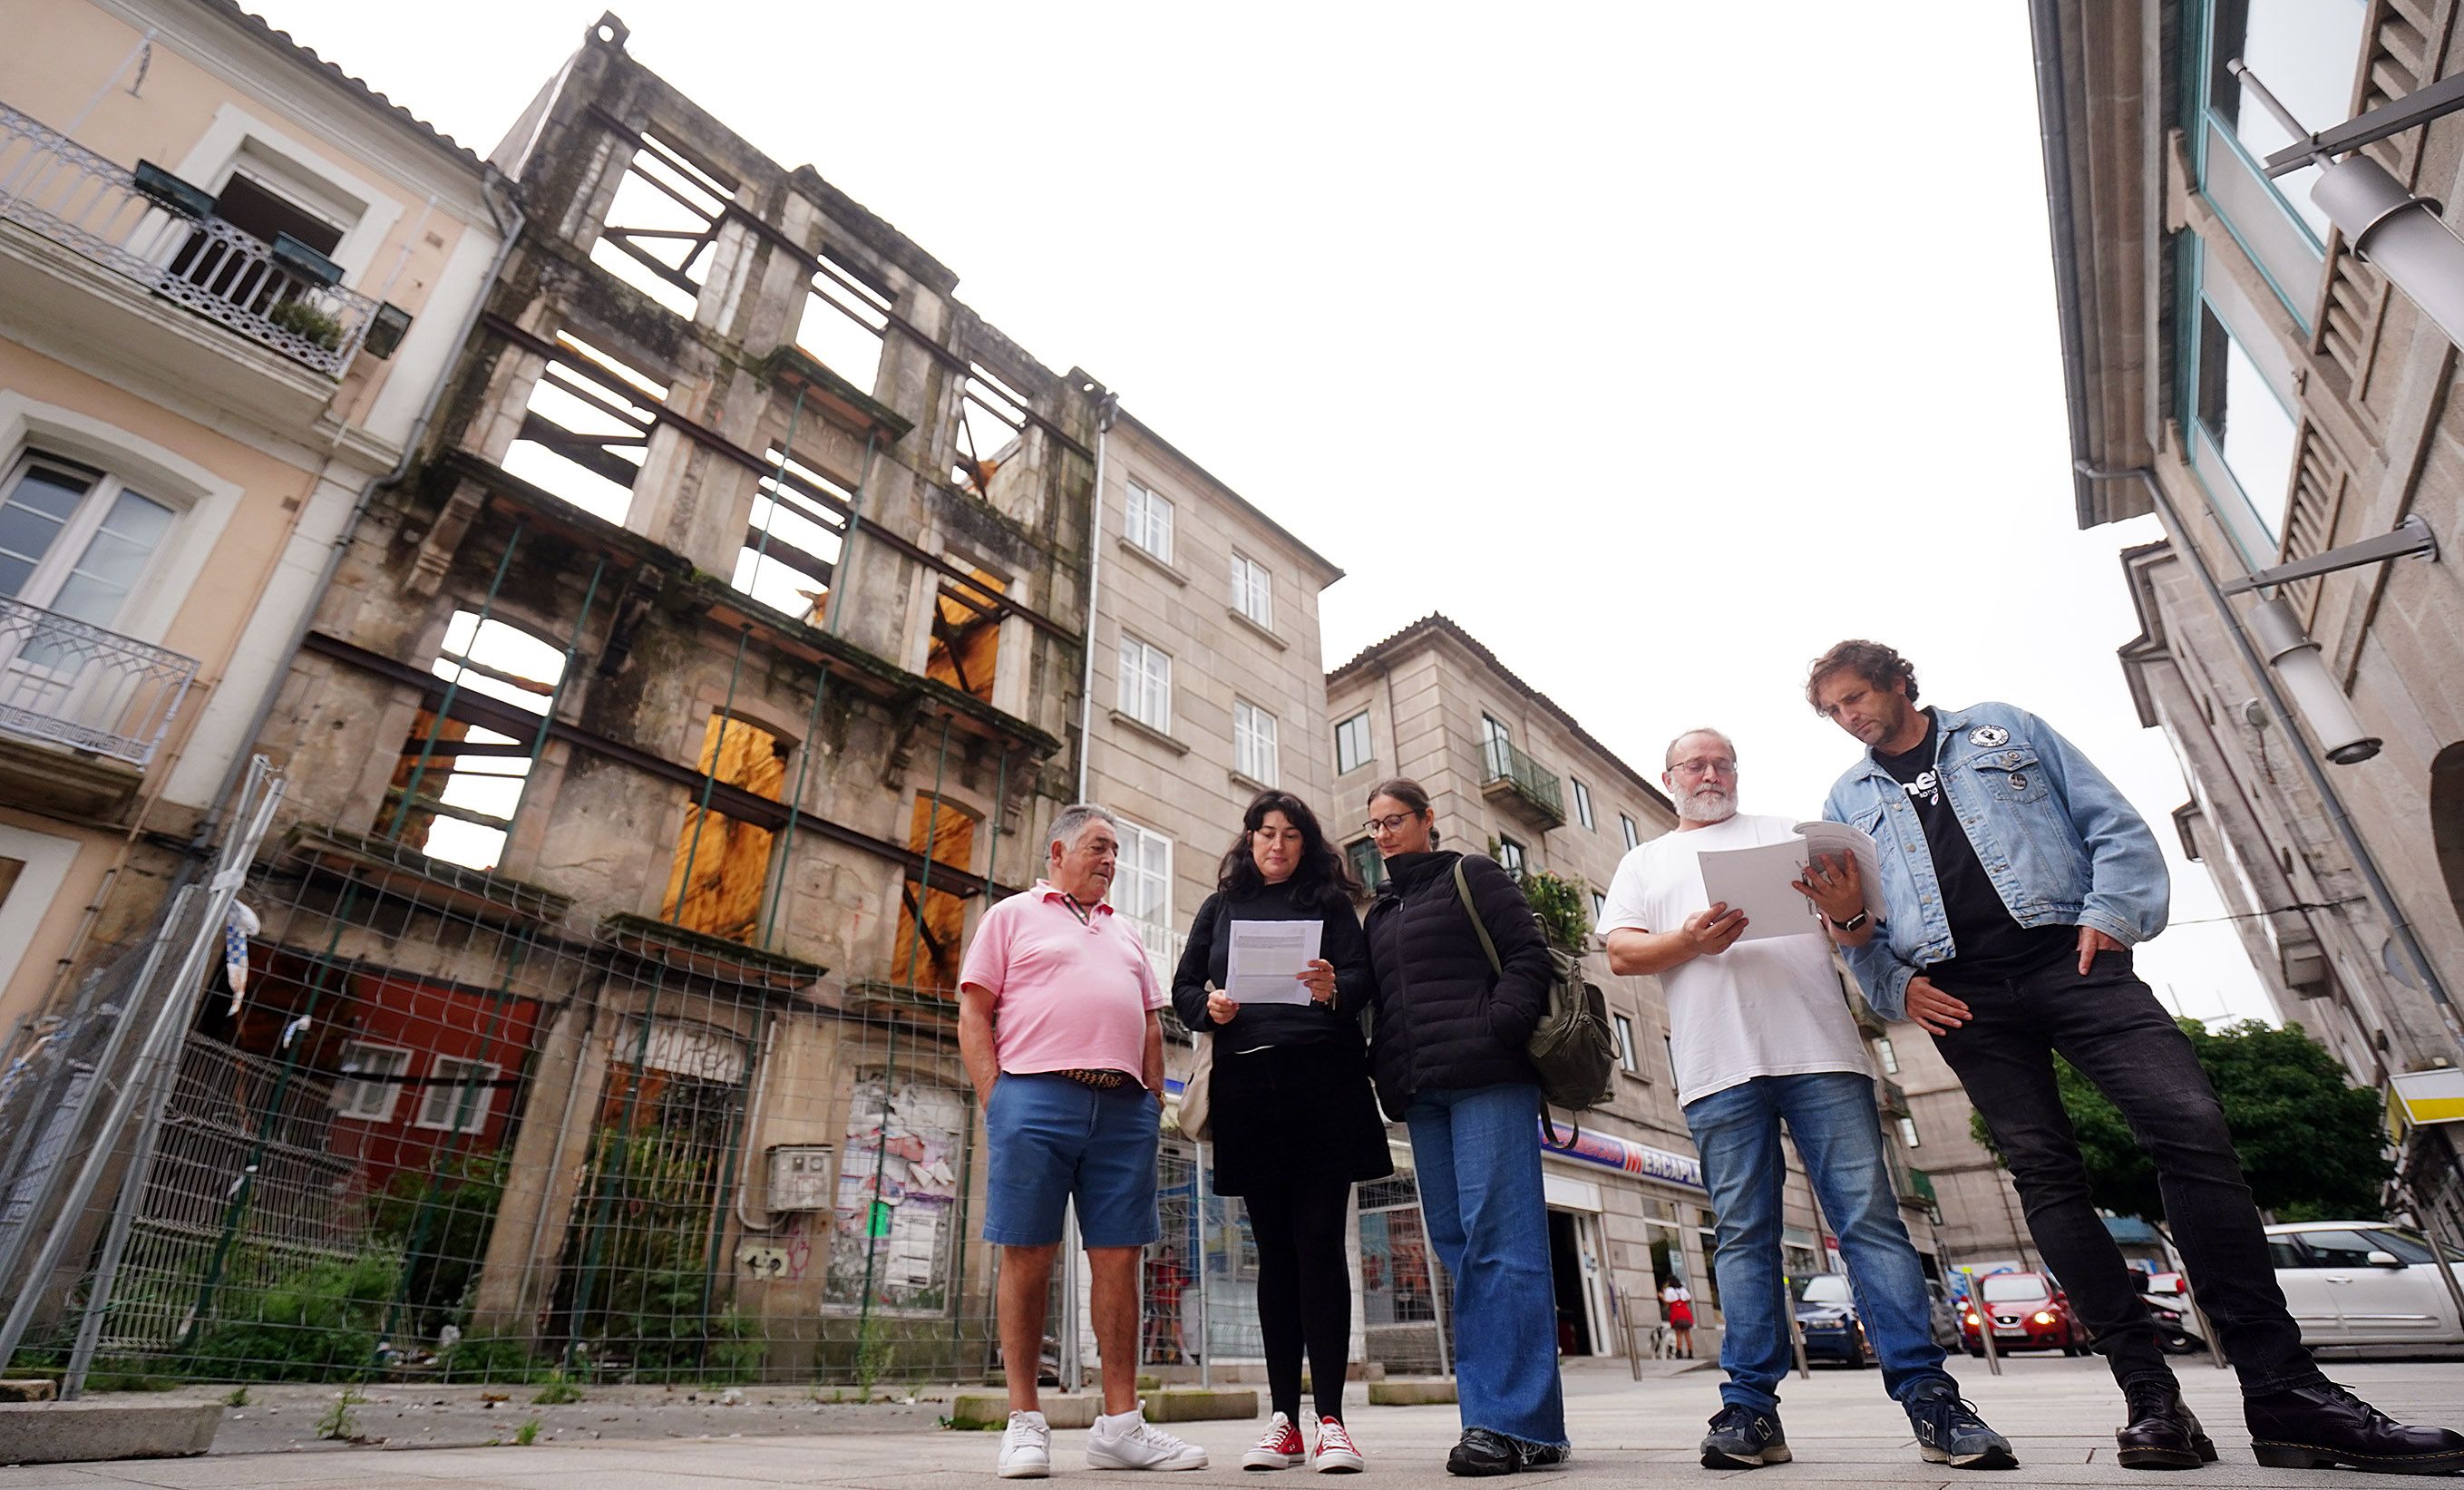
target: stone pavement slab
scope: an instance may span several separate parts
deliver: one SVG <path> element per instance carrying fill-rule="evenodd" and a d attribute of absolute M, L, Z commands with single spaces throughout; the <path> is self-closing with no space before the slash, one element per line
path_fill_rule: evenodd
<path fill-rule="evenodd" d="M 2254 1462 L 2239 1422 L 2233 1378 L 2196 1361 L 2183 1369 L 2185 1391 L 2220 1443 L 2222 1461 L 2200 1471 L 2160 1477 L 2123 1470 L 2112 1460 L 2111 1428 L 2121 1407 L 2101 1361 L 2014 1360 L 1995 1378 L 1978 1361 L 1953 1361 L 1965 1391 L 2016 1445 L 2023 1466 L 2013 1475 L 1962 1474 L 1924 1463 L 1875 1371 L 1828 1370 L 1783 1384 L 1781 1412 L 1797 1461 L 1759 1471 L 1706 1472 L 1696 1461 L 1696 1440 L 1718 1401 L 1716 1372 L 1631 1381 L 1622 1363 L 1588 1363 L 1568 1371 L 1566 1402 L 1575 1462 L 1514 1483 L 1522 1490 L 1703 1482 L 1752 1477 L 1767 1486 L 1990 1487 L 2136 1485 L 2145 1490 L 2284 1490 L 2316 1485 L 2344 1490 L 2420 1485 L 2405 1477 L 2262 1469 Z M 0 1470 L 0 1490 L 769 1490 L 779 1486 L 875 1487 L 879 1490 L 990 1490 L 996 1434 L 852 1429 L 798 1436 L 648 1439 L 405 1453 L 362 1449 Z M 1452 1406 L 1388 1408 L 1348 1404 L 1347 1416 L 1370 1461 L 1371 1485 L 1397 1490 L 1460 1490 L 1441 1468 L 1460 1423 Z M 2334 1373 L 2399 1418 L 2464 1422 L 2464 1365 L 2376 1364 L 2337 1366 Z M 1259 1431 L 1256 1421 L 1190 1423 L 1174 1429 L 1210 1451 L 1211 1468 L 1166 1481 L 1184 1490 L 1230 1477 L 1254 1487 L 1263 1477 L 1243 1474 L 1238 1458 Z M 1055 1434 L 1056 1479 L 1122 1490 L 1121 1479 L 1083 1468 L 1084 1433 Z M 1290 1471 L 1292 1490 L 1317 1482 L 1304 1471 Z"/>

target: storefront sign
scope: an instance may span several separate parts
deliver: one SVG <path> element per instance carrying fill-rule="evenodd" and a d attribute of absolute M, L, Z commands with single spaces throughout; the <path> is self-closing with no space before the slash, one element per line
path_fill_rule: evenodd
<path fill-rule="evenodd" d="M 2388 1083 L 2389 1131 L 2400 1140 L 2406 1127 L 2464 1121 L 2464 1070 L 2448 1067 L 2390 1075 Z"/>
<path fill-rule="evenodd" d="M 1576 1131 L 1569 1143 L 1552 1141 L 1548 1124 L 1541 1125 L 1541 1145 L 1545 1151 L 1628 1173 L 1703 1191 L 1706 1190 L 1698 1159 L 1586 1128 Z"/>

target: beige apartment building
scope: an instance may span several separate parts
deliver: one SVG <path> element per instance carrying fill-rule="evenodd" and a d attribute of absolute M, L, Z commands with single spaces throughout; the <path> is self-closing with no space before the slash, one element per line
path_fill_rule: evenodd
<path fill-rule="evenodd" d="M 2366 252 L 2367 234 L 2421 209 L 2348 224 L 2366 240 L 2359 247 L 2310 193 L 2323 174 L 2294 143 L 2455 77 L 2456 0 L 2383 0 L 2270 6 L 2137 0 L 2037 0 L 2032 5 L 2079 524 L 2087 528 L 2154 512 L 2164 536 L 2121 556 L 2143 629 L 2120 653 L 2141 717 L 2175 746 L 2189 792 L 2174 821 L 2186 850 L 2212 869 L 2236 929 L 2280 1013 L 2332 1047 L 2357 1083 L 2387 1092 L 2401 1184 L 2396 1205 L 2464 1238 L 2464 1037 L 2454 1003 L 2464 985 L 2464 406 L 2453 397 L 2456 347 Z M 2340 181 L 2379 171 L 2385 191 L 2426 198 L 2452 232 L 2464 200 L 2464 118 L 2391 132 L 2334 164 Z M 2268 105 L 2261 87 L 2302 126 L 2290 131 Z"/>
<path fill-rule="evenodd" d="M 37 1034 L 79 951 L 137 934 L 195 859 L 208 817 L 240 777 L 257 724 L 357 508 L 407 456 L 495 269 L 511 205 L 480 159 L 226 0 L 25 0 L 10 7 L 0 56 L 0 1033 Z"/>
<path fill-rule="evenodd" d="M 1378 778 L 1408 776 L 1429 791 L 1443 844 L 1495 856 L 1511 871 L 1546 870 L 1587 887 L 1595 916 L 1625 851 L 1676 827 L 1675 811 L 1652 772 L 1631 766 L 1451 620 L 1433 614 L 1371 646 L 1328 673 L 1337 799 L 1356 809 Z M 1705 1325 L 1717 1327 L 1713 1214 L 1673 1085 L 1665 998 L 1657 978 L 1613 976 L 1597 951 L 1587 959 L 1593 977 L 1606 992 L 1622 1050 L 1616 1099 L 1587 1115 L 1573 1144 L 1543 1147 L 1552 1260 L 1557 1277 L 1561 1346 L 1571 1354 L 1621 1353 L 1626 1322 L 1646 1328 L 1660 1319 L 1654 1300 L 1662 1282 L 1684 1282 Z M 1921 1172 L 1911 1167 L 1901 1120 L 1908 1114 L 1907 1096 L 1887 1077 L 1877 1086 L 1906 1221 L 1930 1274 L 1942 1276 Z M 1784 1266 L 1796 1277 L 1838 1266 L 1793 1153 L 1785 1216 Z M 1363 1216 L 1383 1214 L 1383 1225 L 1363 1235 L 1398 1251 L 1418 1246 L 1416 1191 L 1400 1176 L 1383 1187 L 1364 1187 Z M 1402 1266 L 1380 1269 L 1373 1250 L 1366 1302 L 1374 1349 L 1382 1331 L 1404 1336 L 1419 1298 L 1380 1290 L 1374 1277 L 1404 1278 Z M 1367 876 L 1377 875 L 1376 854 L 1355 826 L 1349 851 Z M 1841 989 L 1870 1038 L 1884 1031 L 1851 993 L 1843 971 Z"/>

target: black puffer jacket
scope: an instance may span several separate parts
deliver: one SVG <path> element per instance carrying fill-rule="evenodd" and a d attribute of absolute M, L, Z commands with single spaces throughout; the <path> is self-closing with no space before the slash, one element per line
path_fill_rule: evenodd
<path fill-rule="evenodd" d="M 1551 967 L 1548 949 L 1521 889 L 1500 866 L 1485 857 L 1440 850 L 1387 859 L 1387 878 L 1365 920 L 1374 985 L 1371 1063 L 1381 1106 L 1389 1117 L 1399 1119 L 1415 1092 L 1539 1081 L 1525 1052 L 1529 1036 L 1545 1012 Z M 1457 892 L 1452 870 L 1458 859 L 1505 972 L 1494 974 Z"/>

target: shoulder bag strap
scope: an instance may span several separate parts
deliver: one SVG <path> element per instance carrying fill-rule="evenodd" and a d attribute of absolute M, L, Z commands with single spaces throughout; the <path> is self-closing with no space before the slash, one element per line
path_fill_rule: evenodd
<path fill-rule="evenodd" d="M 1459 899 L 1466 911 L 1494 974 L 1502 976 L 1503 968 L 1492 939 L 1470 892 L 1463 866 L 1462 859 L 1458 858 L 1452 876 Z"/>

